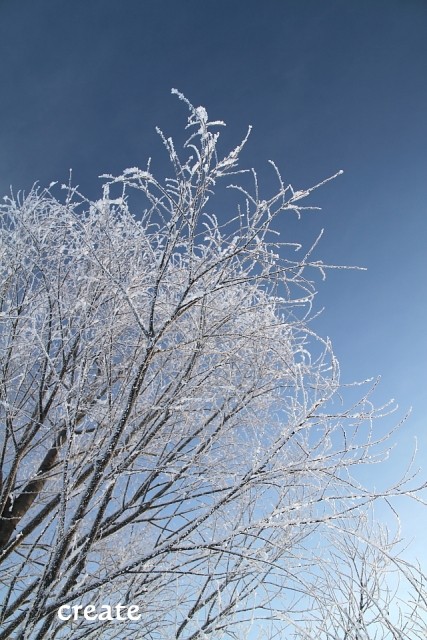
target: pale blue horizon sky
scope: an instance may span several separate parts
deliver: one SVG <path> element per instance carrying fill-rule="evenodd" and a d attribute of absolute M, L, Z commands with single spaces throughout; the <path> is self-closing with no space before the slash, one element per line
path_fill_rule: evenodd
<path fill-rule="evenodd" d="M 326 232 L 315 256 L 331 263 L 367 266 L 367 272 L 331 272 L 326 282 L 319 285 L 318 308 L 326 307 L 315 327 L 333 340 L 345 381 L 382 375 L 377 401 L 395 397 L 403 411 L 412 406 L 414 410 L 399 438 L 393 459 L 398 463 L 418 436 L 420 446 L 419 461 L 427 476 L 427 417 L 426 258 L 427 214 L 427 3 L 423 0 L 328 0 L 238 1 L 98 0 L 67 2 L 63 0 L 1 0 L 0 9 L 0 191 L 28 189 L 37 179 L 43 187 L 54 180 L 66 183 L 71 166 L 75 183 L 91 197 L 98 197 L 99 174 L 120 172 L 128 166 L 144 166 L 148 157 L 153 156 L 153 172 L 164 163 L 163 150 L 153 131 L 156 124 L 168 133 L 180 132 L 188 114 L 169 92 L 175 86 L 196 104 L 204 104 L 212 118 L 225 120 L 224 146 L 238 143 L 250 123 L 255 128 L 242 158 L 246 166 L 255 166 L 268 190 L 273 184 L 266 160 L 273 159 L 296 189 L 310 186 L 343 168 L 345 174 L 316 193 L 312 203 L 323 206 L 323 213 L 309 214 L 298 229 L 299 236 L 307 245 L 324 226 Z M 415 551 L 425 556 L 421 540 L 427 523 L 426 512 L 405 503 L 402 507 L 406 531 L 416 537 Z"/>

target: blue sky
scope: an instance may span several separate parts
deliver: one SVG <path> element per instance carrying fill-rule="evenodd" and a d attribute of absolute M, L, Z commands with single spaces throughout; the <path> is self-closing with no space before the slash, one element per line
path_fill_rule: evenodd
<path fill-rule="evenodd" d="M 323 227 L 326 232 L 315 257 L 331 263 L 367 266 L 367 272 L 335 271 L 319 287 L 317 306 L 326 308 L 315 327 L 332 338 L 345 381 L 383 375 L 376 401 L 396 398 L 403 412 L 414 407 L 386 473 L 409 453 L 415 436 L 420 440 L 419 461 L 427 476 L 427 378 L 426 299 L 427 259 L 427 3 L 423 0 L 240 0 L 128 0 L 120 2 L 112 0 L 0 0 L 0 187 L 3 194 L 12 187 L 26 190 L 37 180 L 44 186 L 55 180 L 66 183 L 71 166 L 74 180 L 89 197 L 98 197 L 99 174 L 120 172 L 128 166 L 144 166 L 148 157 L 153 156 L 153 171 L 161 170 L 166 156 L 153 130 L 157 124 L 168 133 L 180 132 L 187 116 L 185 106 L 169 94 L 175 86 L 195 104 L 204 104 L 212 118 L 225 120 L 224 147 L 238 143 L 250 123 L 255 128 L 242 158 L 246 166 L 255 166 L 267 191 L 273 188 L 273 178 L 266 161 L 273 158 L 285 178 L 298 189 L 313 185 L 342 168 L 345 174 L 316 193 L 312 203 L 322 205 L 323 212 L 310 214 L 298 227 L 290 225 L 291 237 L 309 244 Z M 421 553 L 427 518 L 425 512 L 403 502 L 404 530 L 417 538 L 413 549 Z M 284 238 L 289 228 L 283 223 Z"/>

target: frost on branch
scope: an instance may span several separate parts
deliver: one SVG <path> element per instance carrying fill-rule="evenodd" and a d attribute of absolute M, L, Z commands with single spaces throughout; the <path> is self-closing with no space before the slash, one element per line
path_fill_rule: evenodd
<path fill-rule="evenodd" d="M 205 108 L 192 106 L 180 93 L 189 110 L 188 139 L 179 155 L 171 138 L 159 132 L 170 159 L 171 175 L 165 180 L 156 179 L 150 167 L 126 169 L 120 176 L 105 176 L 101 197 L 92 203 L 69 185 L 62 200 L 49 189 L 6 197 L 1 208 L 1 259 L 2 281 L 0 317 L 1 381 L 1 504 L 0 554 L 4 591 L 0 638 L 139 638 L 143 627 L 147 639 L 247 638 L 251 630 L 264 639 L 288 632 L 299 638 L 365 639 L 373 628 L 377 638 L 418 638 L 426 627 L 421 611 L 425 605 L 422 574 L 393 555 L 394 543 L 369 524 L 374 502 L 404 494 L 418 495 L 411 470 L 381 493 L 361 484 L 358 469 L 380 461 L 388 454 L 390 434 L 377 422 L 370 389 L 347 405 L 331 344 L 314 334 L 309 321 L 315 290 L 313 274 L 332 268 L 314 257 L 317 241 L 307 248 L 278 233 L 277 217 L 304 213 L 303 201 L 318 186 L 296 190 L 285 184 L 274 164 L 278 187 L 273 195 L 261 194 L 256 173 L 239 170 L 239 155 L 249 136 L 222 158 L 217 151 L 219 122 L 210 122 Z M 114 626 L 80 619 L 67 627 L 55 615 L 60 604 L 116 604 L 139 604 L 144 620 Z M 390 591 L 383 579 L 388 558 L 416 604 L 387 613 Z M 235 213 L 226 220 L 214 197 L 220 180 L 241 199 Z M 362 599 L 342 603 L 339 590 L 352 587 L 358 566 L 370 579 L 357 583 Z"/>

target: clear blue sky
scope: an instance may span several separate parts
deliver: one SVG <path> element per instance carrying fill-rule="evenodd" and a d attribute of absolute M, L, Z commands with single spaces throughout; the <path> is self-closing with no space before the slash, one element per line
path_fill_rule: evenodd
<path fill-rule="evenodd" d="M 65 183 L 71 166 L 75 181 L 88 196 L 98 197 L 98 175 L 145 163 L 153 155 L 153 171 L 161 167 L 165 156 L 153 128 L 159 124 L 168 134 L 181 130 L 188 113 L 169 92 L 175 86 L 195 104 L 203 104 L 213 118 L 228 122 L 222 138 L 230 145 L 241 140 L 249 123 L 255 127 L 243 159 L 247 166 L 255 165 L 268 190 L 273 184 L 265 161 L 272 158 L 295 188 L 305 188 L 344 168 L 345 174 L 319 191 L 313 201 L 323 206 L 323 213 L 310 215 L 298 229 L 298 238 L 309 243 L 324 226 L 326 235 L 315 257 L 339 264 L 355 264 L 369 267 L 367 272 L 333 272 L 320 288 L 317 306 L 326 308 L 316 327 L 333 340 L 345 381 L 383 375 L 377 402 L 394 396 L 404 412 L 412 404 L 413 413 L 402 433 L 391 464 L 396 466 L 418 436 L 420 447 L 419 460 L 427 475 L 427 340 L 426 336 L 427 222 L 427 0 L 72 0 L 0 0 L 0 192 L 29 188 L 36 179 L 44 186 L 55 180 Z M 417 536 L 416 547 L 420 553 L 427 523 L 426 513 L 406 504 L 401 505 L 406 531 Z"/>

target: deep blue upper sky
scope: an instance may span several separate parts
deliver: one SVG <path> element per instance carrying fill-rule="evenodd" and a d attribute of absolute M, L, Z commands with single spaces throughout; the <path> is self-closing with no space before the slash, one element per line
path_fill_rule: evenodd
<path fill-rule="evenodd" d="M 272 184 L 266 161 L 272 158 L 295 188 L 305 188 L 344 168 L 345 175 L 318 191 L 312 202 L 323 206 L 323 213 L 310 214 L 301 225 L 298 238 L 309 243 L 324 226 L 326 235 L 315 257 L 339 264 L 356 264 L 368 267 L 368 272 L 332 272 L 326 283 L 320 285 L 318 307 L 327 307 L 316 328 L 333 339 L 345 381 L 383 374 L 377 401 L 395 396 L 403 410 L 413 405 L 413 413 L 400 439 L 396 465 L 417 434 L 421 443 L 420 459 L 426 474 L 427 378 L 426 297 L 427 263 L 427 0 L 194 0 L 0 0 L 0 191 L 27 189 L 37 180 L 44 186 L 55 180 L 66 183 L 71 166 L 75 183 L 91 197 L 98 197 L 98 175 L 145 163 L 153 155 L 153 172 L 166 158 L 153 130 L 157 124 L 169 134 L 182 130 L 188 112 L 169 92 L 175 86 L 195 104 L 204 104 L 212 118 L 227 121 L 223 144 L 236 145 L 250 123 L 255 127 L 243 157 L 246 166 L 255 166 L 269 189 Z M 406 504 L 401 506 L 409 529 L 418 534 L 419 548 L 427 517 Z"/>

